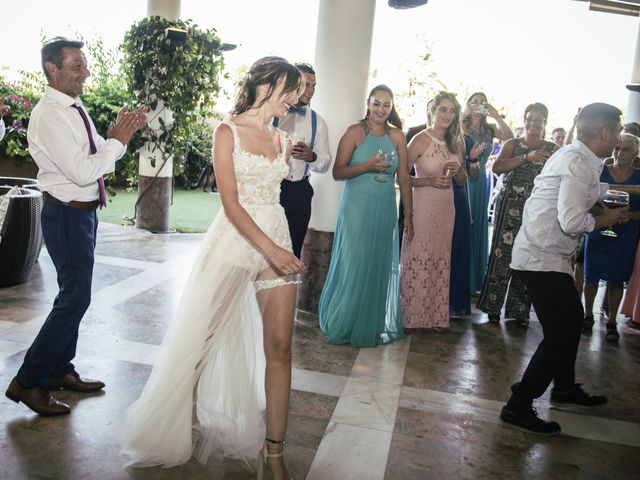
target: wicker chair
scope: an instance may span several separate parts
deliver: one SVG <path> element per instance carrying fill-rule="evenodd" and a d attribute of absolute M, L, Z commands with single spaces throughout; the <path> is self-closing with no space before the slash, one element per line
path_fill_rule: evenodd
<path fill-rule="evenodd" d="M 0 287 L 6 287 L 27 282 L 31 279 L 32 272 L 42 244 L 42 234 L 40 216 L 43 204 L 43 196 L 40 191 L 30 188 L 19 188 L 19 193 L 10 195 L 8 208 L 2 225 L 0 247 Z M 11 190 L 11 186 L 0 186 L 0 195 L 5 195 Z"/>
<path fill-rule="evenodd" d="M 0 186 L 15 186 L 27 188 L 31 188 L 38 189 L 39 185 L 37 179 L 22 177 L 18 177 L 0 176 Z"/>
<path fill-rule="evenodd" d="M 39 184 L 37 179 L 24 177 L 18 177 L 0 176 L 0 186 L 17 186 L 21 188 L 33 189 L 39 191 Z M 44 243 L 44 239 L 41 233 L 39 240 L 37 252 L 36 257 L 36 261 L 38 260 Z"/>

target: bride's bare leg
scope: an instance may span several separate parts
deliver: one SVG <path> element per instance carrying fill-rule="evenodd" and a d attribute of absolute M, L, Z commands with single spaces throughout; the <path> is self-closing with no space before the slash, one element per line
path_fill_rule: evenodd
<path fill-rule="evenodd" d="M 257 297 L 263 319 L 264 345 L 266 360 L 266 376 L 265 380 L 266 402 L 266 438 L 278 441 L 285 440 L 291 382 L 291 342 L 295 310 L 296 286 L 291 284 L 259 290 Z M 268 464 L 274 479 L 290 479 L 281 456 L 269 458 Z M 268 453 L 274 454 L 281 453 L 284 446 L 267 442 Z M 261 274 L 261 280 L 266 277 Z M 270 277 L 267 273 L 266 278 Z"/>

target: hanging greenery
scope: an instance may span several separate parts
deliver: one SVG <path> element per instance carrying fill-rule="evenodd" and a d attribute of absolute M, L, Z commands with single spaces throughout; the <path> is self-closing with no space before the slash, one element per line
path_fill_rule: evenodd
<path fill-rule="evenodd" d="M 173 126 L 166 126 L 159 114 L 160 129 L 155 131 L 147 127 L 141 135 L 160 149 L 164 160 L 173 155 L 175 174 L 181 174 L 189 151 L 190 128 L 212 115 L 215 96 L 220 89 L 218 80 L 224 66 L 220 39 L 214 30 L 202 30 L 190 20 L 170 20 L 155 16 L 146 18 L 134 24 L 126 34 L 121 47 L 124 55 L 122 64 L 134 105 L 145 104 L 154 112 L 160 101 L 173 113 Z M 180 40 L 165 38 L 166 28 L 176 28 L 186 31 L 186 37 Z"/>

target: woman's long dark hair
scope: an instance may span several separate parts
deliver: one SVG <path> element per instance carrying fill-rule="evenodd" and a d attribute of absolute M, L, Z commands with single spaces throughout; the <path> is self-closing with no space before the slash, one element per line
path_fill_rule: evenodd
<path fill-rule="evenodd" d="M 402 122 L 396 110 L 394 101 L 393 100 L 393 91 L 387 86 L 382 84 L 374 87 L 370 92 L 367 98 L 367 105 L 371 98 L 376 92 L 381 91 L 388 93 L 390 95 L 392 103 L 392 108 L 388 118 L 386 122 L 402 130 Z M 365 120 L 370 116 L 370 111 L 368 106 L 364 120 Z"/>
<path fill-rule="evenodd" d="M 450 152 L 453 153 L 458 153 L 460 150 L 464 140 L 462 134 L 460 118 L 461 114 L 461 107 L 456 97 L 453 93 L 443 91 L 438 93 L 429 103 L 429 110 L 428 114 L 433 121 L 435 118 L 437 109 L 443 99 L 448 99 L 453 103 L 456 110 L 456 116 L 445 132 L 445 141 Z"/>
<path fill-rule="evenodd" d="M 483 115 L 481 121 L 480 120 L 478 141 L 487 134 L 493 139 L 496 133 L 493 127 L 487 124 L 486 115 Z M 474 97 L 478 96 L 482 96 L 486 104 L 488 102 L 487 97 L 483 92 L 475 92 L 469 96 L 467 100 L 466 105 L 468 105 Z M 466 128 L 471 128 L 471 117 L 472 116 L 468 115 L 463 118 L 462 122 Z"/>
<path fill-rule="evenodd" d="M 283 93 L 287 94 L 300 88 L 302 81 L 302 75 L 298 69 L 283 58 L 275 56 L 269 56 L 260 59 L 251 66 L 242 83 L 238 92 L 232 114 L 237 115 L 246 111 L 253 107 L 257 100 L 257 87 L 261 85 L 268 85 L 268 89 L 265 96 L 255 107 L 259 108 L 271 97 L 278 82 L 284 78 L 284 88 Z"/>

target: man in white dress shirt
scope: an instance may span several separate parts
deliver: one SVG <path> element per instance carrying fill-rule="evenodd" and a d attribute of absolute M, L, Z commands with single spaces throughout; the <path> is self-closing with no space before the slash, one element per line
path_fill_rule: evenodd
<path fill-rule="evenodd" d="M 524 282 L 543 330 L 544 337 L 530 361 L 520 381 L 511 387 L 512 395 L 499 416 L 503 425 L 535 433 L 551 435 L 561 432 L 559 423 L 541 420 L 532 405 L 533 400 L 541 397 L 553 380 L 554 384 L 551 395 L 552 403 L 563 405 L 568 404 L 590 407 L 606 403 L 606 397 L 587 394 L 575 380 L 575 365 L 584 313 L 582 304 L 575 287 L 572 264 L 581 236 L 596 229 L 628 221 L 628 209 L 610 209 L 606 207 L 594 207 L 609 186 L 599 181 L 603 166 L 601 159 L 611 154 L 620 137 L 620 110 L 607 104 L 595 103 L 582 108 L 577 125 L 577 140 L 559 150 L 548 159 L 541 173 L 535 180 L 532 192 L 524 207 L 522 226 L 515 240 L 512 254 L 511 267 Z"/>
<path fill-rule="evenodd" d="M 71 362 L 75 355 L 80 321 L 90 304 L 97 222 L 96 208 L 104 204 L 106 197 L 102 176 L 114 170 L 115 163 L 123 154 L 132 135 L 146 123 L 146 106 L 131 112 L 125 107 L 117 115 L 116 123 L 109 128 L 107 140 L 98 135 L 80 99 L 85 81 L 90 75 L 82 48 L 83 42 L 57 37 L 46 42 L 41 49 L 42 65 L 48 84 L 43 96 L 31 113 L 27 134 L 30 153 L 39 168 L 38 179 L 45 201 L 42 212 L 42 229 L 47 250 L 56 269 L 59 291 L 51 311 L 26 354 L 22 365 L 6 391 L 7 397 L 16 402 L 22 402 L 38 414 L 46 416 L 62 415 L 70 412 L 69 406 L 52 398 L 50 391 L 63 389 L 86 393 L 102 389 L 105 385 L 102 381 L 82 379 Z"/>
<path fill-rule="evenodd" d="M 292 137 L 294 144 L 292 155 L 290 159 L 290 172 L 281 185 L 281 191 L 280 202 L 284 209 L 288 221 L 292 244 L 293 253 L 299 258 L 311 215 L 311 202 L 314 192 L 309 180 L 309 175 L 311 171 L 323 173 L 327 171 L 331 163 L 328 135 L 326 124 L 322 117 L 309 107 L 312 98 L 315 92 L 316 84 L 315 70 L 307 63 L 297 63 L 296 67 L 301 71 L 305 80 L 305 90 L 300 97 L 296 106 L 291 108 L 284 118 L 275 121 L 278 127 L 286 132 Z"/>

